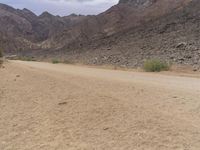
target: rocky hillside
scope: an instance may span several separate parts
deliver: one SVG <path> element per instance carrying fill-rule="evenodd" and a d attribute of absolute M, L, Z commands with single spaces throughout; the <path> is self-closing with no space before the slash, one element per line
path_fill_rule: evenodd
<path fill-rule="evenodd" d="M 51 43 L 50 48 L 56 48 L 58 44 L 62 47 L 70 48 L 70 45 L 73 49 L 75 45 L 78 49 L 88 45 L 88 41 L 91 42 L 91 40 L 98 39 L 106 37 L 111 36 L 122 31 L 124 31 L 130 28 L 137 27 L 149 21 L 154 20 L 161 18 L 170 13 L 177 10 L 182 7 L 184 7 L 191 1 L 187 0 L 175 0 L 177 1 L 171 0 L 120 0 L 119 4 L 111 8 L 105 12 L 96 16 L 89 16 L 84 19 L 81 23 L 77 24 L 71 28 L 66 28 L 65 32 L 61 34 L 56 35 L 51 38 L 47 43 Z"/>
<path fill-rule="evenodd" d="M 5 51 L 6 53 L 15 52 L 13 53 L 18 52 L 24 50 L 28 50 L 41 49 L 41 43 L 46 40 L 50 38 L 54 35 L 60 33 L 66 28 L 68 28 L 72 26 L 80 21 L 85 17 L 83 16 L 71 15 L 66 17 L 54 16 L 47 12 L 42 13 L 40 16 L 36 16 L 34 13 L 27 9 L 19 10 L 3 4 L 0 4 L 0 42 L 1 46 Z"/>
<path fill-rule="evenodd" d="M 155 58 L 159 58 L 174 63 L 179 64 L 192 65 L 195 71 L 200 68 L 200 22 L 200 1 L 196 0 L 120 0 L 118 4 L 112 7 L 108 10 L 96 16 L 79 16 L 73 15 L 65 17 L 54 16 L 46 12 L 39 16 L 35 15 L 26 9 L 22 10 L 16 10 L 3 4 L 0 8 L 0 24 L 5 24 L 0 26 L 1 40 L 2 44 L 7 51 L 15 52 L 21 50 L 22 54 L 40 57 L 40 59 L 55 58 L 76 62 L 81 62 L 91 64 L 107 64 L 118 65 L 128 67 L 136 67 L 141 65 L 146 59 Z"/>

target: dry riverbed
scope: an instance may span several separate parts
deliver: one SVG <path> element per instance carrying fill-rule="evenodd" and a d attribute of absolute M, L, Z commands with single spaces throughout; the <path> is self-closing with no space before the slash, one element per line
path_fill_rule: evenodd
<path fill-rule="evenodd" d="M 200 150 L 200 78 L 186 77 L 171 75 L 125 71 L 91 68 L 78 66 L 37 62 L 10 61 L 5 64 L 5 68 L 0 69 L 0 150 Z"/>

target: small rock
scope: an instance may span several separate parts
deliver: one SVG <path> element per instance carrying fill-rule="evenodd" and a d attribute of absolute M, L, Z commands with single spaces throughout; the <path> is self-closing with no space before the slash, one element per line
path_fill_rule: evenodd
<path fill-rule="evenodd" d="M 185 42 L 181 42 L 177 44 L 176 48 L 179 48 L 184 47 L 188 44 Z"/>
<path fill-rule="evenodd" d="M 110 128 L 108 127 L 107 127 L 102 130 L 108 130 Z"/>
<path fill-rule="evenodd" d="M 193 68 L 194 73 L 195 72 L 199 70 L 197 68 Z"/>
<path fill-rule="evenodd" d="M 186 55 L 185 58 L 190 59 L 193 57 L 190 55 Z"/>
<path fill-rule="evenodd" d="M 66 102 L 62 102 L 58 103 L 58 105 L 66 105 L 68 103 Z"/>
<path fill-rule="evenodd" d="M 178 58 L 179 61 L 184 61 L 186 59 L 182 58 Z"/>
<path fill-rule="evenodd" d="M 20 77 L 20 75 L 16 75 L 16 77 Z"/>

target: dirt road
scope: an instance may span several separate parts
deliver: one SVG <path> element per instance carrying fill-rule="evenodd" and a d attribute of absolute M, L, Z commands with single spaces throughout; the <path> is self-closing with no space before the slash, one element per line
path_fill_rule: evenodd
<path fill-rule="evenodd" d="M 5 68 L 0 69 L 0 150 L 200 150 L 200 78 L 183 77 L 157 74 L 152 73 L 130 72 L 115 70 L 98 69 L 78 66 L 32 62 L 13 61 L 5 64 Z"/>

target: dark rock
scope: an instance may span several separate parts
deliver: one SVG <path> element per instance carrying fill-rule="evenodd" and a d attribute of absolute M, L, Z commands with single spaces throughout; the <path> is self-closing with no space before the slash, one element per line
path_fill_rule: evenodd
<path fill-rule="evenodd" d="M 182 43 L 178 43 L 176 47 L 177 48 L 182 48 L 186 46 L 188 44 L 185 42 L 180 42 Z"/>
<path fill-rule="evenodd" d="M 66 105 L 68 103 L 66 102 L 62 102 L 58 103 L 58 105 Z"/>

